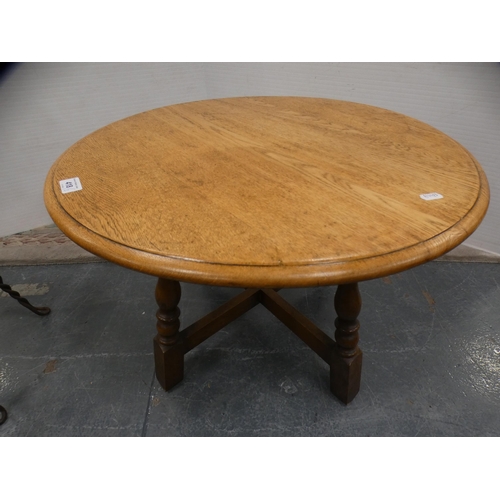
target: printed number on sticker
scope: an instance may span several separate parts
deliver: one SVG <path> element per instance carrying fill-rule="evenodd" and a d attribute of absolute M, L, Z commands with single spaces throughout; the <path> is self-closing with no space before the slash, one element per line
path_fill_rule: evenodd
<path fill-rule="evenodd" d="M 74 177 L 76 178 L 67 179 L 59 181 L 60 186 L 61 188 L 61 192 L 64 194 L 76 191 L 82 190 L 82 186 L 79 177 Z"/>
<path fill-rule="evenodd" d="M 421 198 L 425 200 L 432 200 L 444 198 L 442 197 L 444 196 L 438 193 L 434 192 L 434 193 L 421 194 L 420 197 Z"/>

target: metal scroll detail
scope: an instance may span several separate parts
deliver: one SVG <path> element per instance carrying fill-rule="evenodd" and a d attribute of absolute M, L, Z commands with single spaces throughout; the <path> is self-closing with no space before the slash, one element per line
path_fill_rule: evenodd
<path fill-rule="evenodd" d="M 4 407 L 0 405 L 0 425 L 1 425 L 6 421 L 7 417 L 7 412 Z"/>
<path fill-rule="evenodd" d="M 48 315 L 52 311 L 47 307 L 36 307 L 31 304 L 27 299 L 21 296 L 18 292 L 13 290 L 9 285 L 3 283 L 1 276 L 0 277 L 0 289 L 8 294 L 13 298 L 18 301 L 21 305 L 27 308 L 36 314 L 42 316 Z"/>
<path fill-rule="evenodd" d="M 13 298 L 17 300 L 21 305 L 27 308 L 36 314 L 40 316 L 48 315 L 51 311 L 51 309 L 47 307 L 36 307 L 31 304 L 27 299 L 21 296 L 18 292 L 13 290 L 9 285 L 6 284 L 5 285 L 0 275 L 0 289 L 8 294 Z M 7 419 L 8 414 L 5 408 L 0 405 L 0 425 L 2 425 Z"/>

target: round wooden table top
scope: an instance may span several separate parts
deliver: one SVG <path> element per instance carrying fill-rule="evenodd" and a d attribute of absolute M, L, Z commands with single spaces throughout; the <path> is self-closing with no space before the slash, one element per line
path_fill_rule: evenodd
<path fill-rule="evenodd" d="M 155 109 L 115 122 L 85 137 L 62 154 L 48 173 L 44 193 L 46 206 L 55 223 L 77 244 L 110 261 L 155 276 L 189 282 L 246 287 L 293 287 L 327 285 L 366 280 L 398 272 L 438 257 L 459 244 L 476 229 L 487 211 L 490 190 L 484 172 L 472 155 L 454 140 L 430 126 L 409 117 L 372 106 L 326 99 L 293 97 L 250 97 L 198 101 Z M 81 190 L 63 193 L 60 180 L 79 178 Z"/>

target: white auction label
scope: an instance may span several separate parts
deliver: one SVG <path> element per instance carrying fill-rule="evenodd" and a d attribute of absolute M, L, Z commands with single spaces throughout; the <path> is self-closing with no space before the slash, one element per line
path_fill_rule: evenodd
<path fill-rule="evenodd" d="M 434 192 L 434 193 L 421 194 L 420 197 L 421 198 L 425 200 L 432 200 L 444 198 L 442 197 L 444 196 L 438 193 Z"/>
<path fill-rule="evenodd" d="M 82 186 L 79 177 L 74 177 L 76 178 L 67 179 L 59 181 L 62 193 L 64 194 L 76 191 L 82 190 Z"/>

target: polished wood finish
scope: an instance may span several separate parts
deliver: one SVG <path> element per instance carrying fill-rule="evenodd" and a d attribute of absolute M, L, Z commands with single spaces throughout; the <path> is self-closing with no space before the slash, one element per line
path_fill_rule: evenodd
<path fill-rule="evenodd" d="M 182 333 L 184 341 L 184 352 L 186 353 L 197 346 L 202 342 L 255 306 L 259 304 L 260 300 L 260 290 L 250 289 L 240 294 L 224 304 L 187 328 Z"/>
<path fill-rule="evenodd" d="M 181 295 L 179 282 L 169 280 L 159 279 L 156 291 L 157 301 L 160 307 L 157 314 L 158 322 L 158 334 L 155 340 L 155 359 L 157 377 L 164 389 L 169 390 L 182 380 L 184 363 L 183 356 L 221 329 L 260 303 L 292 331 L 330 366 L 331 391 L 345 404 L 350 403 L 359 390 L 361 371 L 361 352 L 357 346 L 359 323 L 356 319 L 362 305 L 357 284 L 340 285 L 335 296 L 335 308 L 339 316 L 336 321 L 335 341 L 315 325 L 305 316 L 293 307 L 274 290 L 264 289 L 248 289 L 183 330 L 179 332 L 179 310 L 177 306 Z"/>
<path fill-rule="evenodd" d="M 276 317 L 303 341 L 317 354 L 327 363 L 331 364 L 331 352 L 335 344 L 333 340 L 306 317 L 283 299 L 278 293 L 272 290 L 261 290 L 261 303 Z"/>
<path fill-rule="evenodd" d="M 361 310 L 361 298 L 357 283 L 338 285 L 335 296 L 334 305 L 338 316 L 335 322 L 335 344 L 331 354 L 330 388 L 332 392 L 345 404 L 349 403 L 359 391 L 361 378 L 362 353 L 358 346 L 360 325 L 357 318 Z"/>
<path fill-rule="evenodd" d="M 262 288 L 329 285 L 369 279 L 395 273 L 430 260 L 452 249 L 470 235 L 485 215 L 489 198 L 488 184 L 483 171 L 473 156 L 454 140 L 430 126 L 409 117 L 372 106 L 325 99 L 289 97 L 246 97 L 193 102 L 156 109 L 113 123 L 80 140 L 55 162 L 45 184 L 45 204 L 55 222 L 69 237 L 88 250 L 114 262 L 159 277 L 199 283 Z M 79 176 L 83 190 L 62 195 L 58 181 Z M 419 195 L 432 192 L 443 194 L 443 198 L 426 202 Z"/>
<path fill-rule="evenodd" d="M 489 188 L 484 172 L 471 154 L 451 138 L 428 125 L 398 113 L 366 105 L 325 99 L 293 97 L 246 97 L 193 102 L 156 109 L 115 122 L 83 138 L 64 153 L 51 168 L 44 187 L 45 205 L 56 224 L 74 241 L 91 252 L 123 266 L 159 277 L 155 298 L 159 306 L 154 347 L 157 379 L 167 391 L 183 379 L 184 354 L 260 302 L 330 365 L 330 389 L 344 404 L 352 401 L 360 386 L 362 354 L 357 344 L 361 303 L 357 282 L 399 272 L 438 257 L 466 239 L 483 220 L 489 201 Z M 285 301 L 272 289 L 339 284 L 335 298 L 336 328 L 334 341 Z M 179 322 L 180 281 L 249 288 L 240 295 L 181 332 Z M 58 182 L 79 176 L 83 189 L 63 195 Z M 419 195 L 438 192 L 440 199 L 426 200 Z"/>
<path fill-rule="evenodd" d="M 166 390 L 170 389 L 182 380 L 184 375 L 184 351 L 182 337 L 179 333 L 180 321 L 179 322 L 180 311 L 178 306 L 181 296 L 181 287 L 178 281 L 159 278 L 155 292 L 155 297 L 159 308 L 156 315 L 157 319 L 157 334 L 154 340 L 154 351 L 156 375 L 162 387 Z"/>
<path fill-rule="evenodd" d="M 154 340 L 155 366 L 157 379 L 165 390 L 169 390 L 180 382 L 184 375 L 184 355 L 196 347 L 215 333 L 255 306 L 260 303 L 260 291 L 253 289 L 245 291 L 183 330 L 179 332 L 180 324 L 179 319 L 180 311 L 177 306 L 181 296 L 180 282 L 159 278 L 156 289 L 156 298 L 159 308 L 157 315 L 157 329 L 158 333 Z"/>

